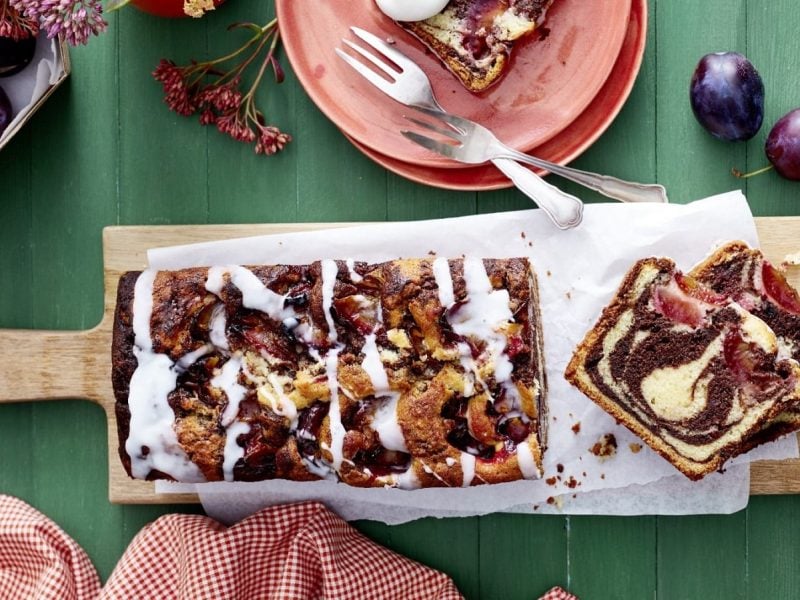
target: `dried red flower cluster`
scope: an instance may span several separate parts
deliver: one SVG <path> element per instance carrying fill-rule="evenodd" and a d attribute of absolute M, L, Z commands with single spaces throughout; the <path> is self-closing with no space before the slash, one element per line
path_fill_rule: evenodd
<path fill-rule="evenodd" d="M 291 140 L 291 136 L 282 132 L 275 126 L 267 124 L 264 115 L 255 105 L 255 93 L 267 68 L 271 66 L 278 82 L 282 81 L 283 73 L 275 57 L 278 38 L 277 21 L 273 21 L 263 27 L 247 24 L 236 26 L 255 32 L 254 36 L 238 50 L 222 58 L 200 63 L 194 62 L 186 66 L 178 66 L 173 61 L 162 59 L 153 74 L 154 78 L 162 84 L 165 95 L 165 101 L 171 110 L 183 116 L 190 116 L 199 112 L 201 125 L 215 125 L 218 131 L 244 143 L 255 143 L 256 154 L 272 155 L 280 151 Z M 242 74 L 249 65 L 263 55 L 255 81 L 244 95 L 240 89 Z M 251 49 L 247 57 L 226 73 L 221 73 L 216 67 L 241 55 Z M 211 82 L 206 82 L 209 77 L 216 78 Z M 266 46 L 270 38 L 273 42 Z"/>

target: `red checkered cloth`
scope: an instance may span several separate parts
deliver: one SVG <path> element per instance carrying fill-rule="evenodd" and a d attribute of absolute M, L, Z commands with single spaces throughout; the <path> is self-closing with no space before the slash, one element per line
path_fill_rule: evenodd
<path fill-rule="evenodd" d="M 560 587 L 554 587 L 544 594 L 539 600 L 578 600 L 578 598 L 566 591 Z"/>
<path fill-rule="evenodd" d="M 51 520 L 22 501 L 12 497 L 0 495 L 0 597 L 4 600 L 28 599 L 47 600 L 79 600 L 96 598 L 100 591 L 100 580 L 89 558 L 79 545 Z"/>
<path fill-rule="evenodd" d="M 385 598 L 460 599 L 461 595 L 447 576 L 396 554 L 372 542 L 320 504 L 310 502 L 268 508 L 228 528 L 207 517 L 190 515 L 167 515 L 144 528 L 133 541 L 108 581 L 100 598 L 272 598 L 276 599 L 335 598 Z"/>
<path fill-rule="evenodd" d="M 166 599 L 245 598 L 304 599 L 308 598 L 353 599 L 461 599 L 460 594 L 448 576 L 396 554 L 370 541 L 319 503 L 304 503 L 268 508 L 229 528 L 205 516 L 168 514 L 143 529 L 131 543 L 102 591 L 98 576 L 84 551 L 52 521 L 20 500 L 0 495 L 0 599 L 78 600 L 151 598 Z M 540 600 L 578 600 L 560 588 L 553 588 Z"/>

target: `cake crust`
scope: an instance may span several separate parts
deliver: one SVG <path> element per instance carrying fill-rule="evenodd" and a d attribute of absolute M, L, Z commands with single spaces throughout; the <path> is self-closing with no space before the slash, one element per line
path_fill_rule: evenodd
<path fill-rule="evenodd" d="M 249 481 L 278 478 L 294 480 L 336 479 L 354 486 L 426 487 L 476 485 L 538 476 L 546 443 L 546 392 L 536 278 L 527 259 L 406 259 L 377 264 L 325 260 L 306 265 L 202 268 L 125 274 L 120 281 L 112 347 L 113 380 L 122 462 L 130 476 L 149 479 Z M 140 407 L 152 404 L 162 415 L 162 423 L 148 422 Z M 151 389 L 161 380 L 169 382 L 159 399 Z"/>

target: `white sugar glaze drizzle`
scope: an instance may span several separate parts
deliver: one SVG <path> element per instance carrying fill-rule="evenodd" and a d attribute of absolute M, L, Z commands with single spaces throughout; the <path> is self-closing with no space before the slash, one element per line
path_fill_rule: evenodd
<path fill-rule="evenodd" d="M 136 478 L 142 479 L 147 477 L 151 470 L 157 470 L 181 482 L 195 483 L 206 481 L 198 467 L 192 463 L 180 445 L 173 427 L 175 415 L 168 402 L 168 395 L 175 388 L 179 369 L 166 355 L 153 352 L 150 324 L 153 307 L 153 286 L 157 272 L 148 269 L 138 277 L 135 285 L 133 306 L 134 354 L 137 360 L 137 367 L 130 380 L 128 402 L 130 417 L 129 435 L 125 445 L 126 451 L 131 459 L 131 473 Z M 148 448 L 148 453 L 143 452 L 144 446 Z"/>
<path fill-rule="evenodd" d="M 348 269 L 350 278 L 353 283 L 360 283 L 364 278 L 355 271 L 355 262 L 353 258 L 349 258 L 345 261 Z"/>
<path fill-rule="evenodd" d="M 241 354 L 236 353 L 224 364 L 219 373 L 210 381 L 211 385 L 223 390 L 227 397 L 228 403 L 221 416 L 220 423 L 226 430 L 226 439 L 223 454 L 223 473 L 225 481 L 233 481 L 233 469 L 238 460 L 244 456 L 244 449 L 236 441 L 239 435 L 250 433 L 250 425 L 237 419 L 240 405 L 248 390 L 237 382 L 243 365 Z"/>
<path fill-rule="evenodd" d="M 513 320 L 513 315 L 510 309 L 510 298 L 507 290 L 494 290 L 482 260 L 470 257 L 463 260 L 467 296 L 467 300 L 453 316 L 448 315 L 448 320 L 457 334 L 465 336 L 474 336 L 487 342 L 487 349 L 494 364 L 495 378 L 499 384 L 508 381 L 512 373 L 513 365 L 505 353 L 506 341 L 505 335 L 499 331 L 500 326 Z"/>
<path fill-rule="evenodd" d="M 216 306 L 213 310 L 211 319 L 209 335 L 211 343 L 217 348 L 221 350 L 228 351 L 229 347 L 226 335 L 226 316 L 224 306 L 220 304 Z"/>
<path fill-rule="evenodd" d="M 471 484 L 475 476 L 476 457 L 474 455 L 464 452 L 461 453 L 460 461 L 463 474 L 463 478 L 462 487 L 469 487 Z"/>
<path fill-rule="evenodd" d="M 449 266 L 449 262 L 446 258 L 438 257 L 433 261 L 433 267 L 434 277 L 437 285 L 440 302 L 442 306 L 446 309 L 450 308 L 455 302 L 452 278 Z"/>
<path fill-rule="evenodd" d="M 372 425 L 373 430 L 378 434 L 381 444 L 385 448 L 389 450 L 409 453 L 403 433 L 398 421 L 397 414 L 397 408 L 400 394 L 396 392 L 392 392 L 380 401 L 381 402 L 373 416 Z"/>
<path fill-rule="evenodd" d="M 267 378 L 272 388 L 273 392 L 269 392 L 267 386 L 260 388 L 260 391 L 266 395 L 270 403 L 273 412 L 288 419 L 290 432 L 297 430 L 298 422 L 298 412 L 295 404 L 285 393 L 283 385 L 276 373 L 270 373 Z"/>
<path fill-rule="evenodd" d="M 541 477 L 541 472 L 537 466 L 530 447 L 527 440 L 516 446 L 516 453 L 519 469 L 524 479 L 536 479 Z"/>
<path fill-rule="evenodd" d="M 412 466 L 403 473 L 392 475 L 390 480 L 392 485 L 398 488 L 408 490 L 418 489 L 420 486 L 420 482 Z"/>
<path fill-rule="evenodd" d="M 345 429 L 341 420 L 341 412 L 339 400 L 339 395 L 337 375 L 339 348 L 330 350 L 326 355 L 325 360 L 326 373 L 330 392 L 329 423 L 331 438 L 330 452 L 332 456 L 332 466 L 337 472 L 340 470 L 343 458 L 343 444 L 345 433 Z"/>
<path fill-rule="evenodd" d="M 376 341 L 376 334 L 374 332 L 365 336 L 363 349 L 364 359 L 361 365 L 368 375 L 372 384 L 376 398 L 380 398 L 380 403 L 373 416 L 371 427 L 376 432 L 383 447 L 389 450 L 404 452 L 408 452 L 403 433 L 398 421 L 397 410 L 400 393 L 391 390 L 387 374 L 382 363 Z"/>
<path fill-rule="evenodd" d="M 282 322 L 295 317 L 296 313 L 291 306 L 285 307 L 285 297 L 271 290 L 250 270 L 241 266 L 229 266 L 225 267 L 211 267 L 208 272 L 206 284 L 206 289 L 219 297 L 224 285 L 224 275 L 228 274 L 232 284 L 238 288 L 242 295 L 242 303 L 245 308 L 256 310 L 264 313 L 274 320 Z"/>
<path fill-rule="evenodd" d="M 230 358 L 223 366 L 220 371 L 210 382 L 212 386 L 223 390 L 227 397 L 228 402 L 221 416 L 220 423 L 223 427 L 228 428 L 236 419 L 238 415 L 240 403 L 244 399 L 247 389 L 238 383 L 238 378 L 242 368 L 242 357 L 238 352 Z"/>
<path fill-rule="evenodd" d="M 362 352 L 364 356 L 361 366 L 368 375 L 373 387 L 375 396 L 379 396 L 390 390 L 389 381 L 379 354 L 376 341 L 376 335 L 374 332 L 365 336 Z"/>
<path fill-rule="evenodd" d="M 338 273 L 338 267 L 335 261 L 331 260 L 321 260 L 322 284 L 322 298 L 324 315 L 329 329 L 328 338 L 330 342 L 337 342 L 337 334 L 331 310 L 332 306 L 335 285 Z"/>

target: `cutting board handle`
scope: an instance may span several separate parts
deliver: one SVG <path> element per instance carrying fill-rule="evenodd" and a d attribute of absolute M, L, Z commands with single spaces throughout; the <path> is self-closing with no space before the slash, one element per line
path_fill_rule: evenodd
<path fill-rule="evenodd" d="M 62 399 L 87 399 L 99 402 L 109 386 L 110 368 L 107 348 L 103 348 L 108 337 L 108 332 L 99 327 L 88 331 L 0 330 L 0 403 Z"/>

